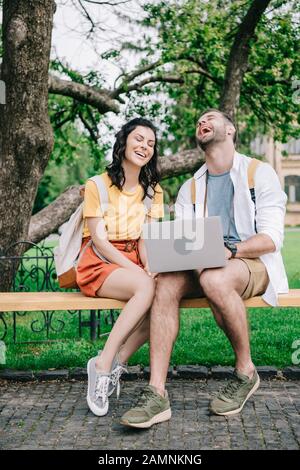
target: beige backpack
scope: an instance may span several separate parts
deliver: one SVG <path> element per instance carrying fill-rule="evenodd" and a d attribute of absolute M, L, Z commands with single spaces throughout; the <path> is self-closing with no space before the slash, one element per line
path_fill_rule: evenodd
<path fill-rule="evenodd" d="M 84 221 L 83 216 L 83 202 L 82 202 L 65 225 L 59 239 L 59 244 L 54 250 L 54 258 L 59 285 L 62 288 L 78 288 L 76 280 L 76 270 L 78 263 L 82 243 L 83 225 Z M 90 178 L 97 185 L 102 213 L 106 212 L 109 202 L 109 197 L 105 182 L 101 174 Z M 150 210 L 152 202 L 151 196 L 153 195 L 153 191 L 150 187 L 147 192 L 150 193 L 143 201 L 146 213 Z M 94 250 L 97 255 L 103 259 L 96 248 Z M 83 196 L 83 189 L 81 193 Z"/>

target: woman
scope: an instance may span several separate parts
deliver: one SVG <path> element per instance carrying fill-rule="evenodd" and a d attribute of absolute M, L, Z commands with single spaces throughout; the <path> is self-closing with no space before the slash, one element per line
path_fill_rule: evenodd
<path fill-rule="evenodd" d="M 127 302 L 114 325 L 103 350 L 99 351 L 99 355 L 90 359 L 88 363 L 88 383 L 87 402 L 92 412 L 98 416 L 104 416 L 108 410 L 108 397 L 117 385 L 119 394 L 119 377 L 125 369 L 124 364 L 128 359 L 149 337 L 149 318 L 148 313 L 154 297 L 155 285 L 154 276 L 149 271 L 143 240 L 140 238 L 142 225 L 146 221 L 163 217 L 163 193 L 158 183 L 159 175 L 157 168 L 157 143 L 155 127 L 147 119 L 137 118 L 125 124 L 117 134 L 113 150 L 113 161 L 107 168 L 107 172 L 101 175 L 106 187 L 109 201 L 108 208 L 103 214 L 96 184 L 90 180 L 86 183 L 83 209 L 84 225 L 82 252 L 77 268 L 77 282 L 84 295 L 111 298 Z M 146 215 L 144 200 L 151 198 L 151 207 Z"/>

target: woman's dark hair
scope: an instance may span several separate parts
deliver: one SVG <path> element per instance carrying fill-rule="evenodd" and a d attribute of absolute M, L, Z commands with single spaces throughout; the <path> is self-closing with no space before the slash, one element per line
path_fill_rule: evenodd
<path fill-rule="evenodd" d="M 154 132 L 155 138 L 154 151 L 151 160 L 144 166 L 141 169 L 139 177 L 139 182 L 144 190 L 143 200 L 148 194 L 151 198 L 151 195 L 146 193 L 149 187 L 154 189 L 160 179 L 160 175 L 157 166 L 158 155 L 157 146 L 156 129 L 152 123 L 146 119 L 142 118 L 135 118 L 124 125 L 116 135 L 116 141 L 113 148 L 113 161 L 106 168 L 108 174 L 111 179 L 113 185 L 117 186 L 120 191 L 125 183 L 125 178 L 124 171 L 122 167 L 122 161 L 124 160 L 127 140 L 128 135 L 138 126 L 141 126 L 149 128 Z"/>

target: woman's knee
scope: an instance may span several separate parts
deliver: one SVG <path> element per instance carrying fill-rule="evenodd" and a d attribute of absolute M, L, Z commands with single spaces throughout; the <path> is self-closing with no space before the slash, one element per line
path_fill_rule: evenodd
<path fill-rule="evenodd" d="M 145 273 L 146 274 L 142 274 L 136 278 L 134 293 L 136 295 L 142 295 L 148 298 L 149 298 L 153 299 L 155 292 L 155 280 L 151 277 Z"/>

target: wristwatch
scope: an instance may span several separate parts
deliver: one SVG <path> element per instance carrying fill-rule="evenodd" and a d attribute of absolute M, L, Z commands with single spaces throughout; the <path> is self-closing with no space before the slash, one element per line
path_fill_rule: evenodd
<path fill-rule="evenodd" d="M 231 258 L 234 258 L 236 256 L 237 250 L 237 245 L 234 243 L 228 242 L 230 241 L 225 241 L 224 244 L 227 249 L 231 251 L 232 255 Z"/>

